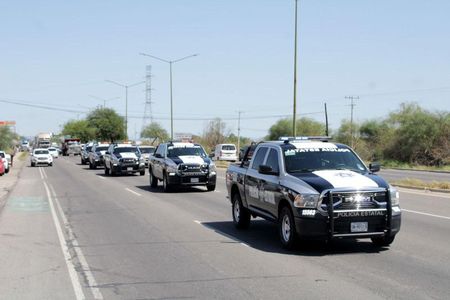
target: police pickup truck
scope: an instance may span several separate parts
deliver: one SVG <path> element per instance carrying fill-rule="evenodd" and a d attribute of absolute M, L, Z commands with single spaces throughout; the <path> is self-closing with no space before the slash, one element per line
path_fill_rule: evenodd
<path fill-rule="evenodd" d="M 163 181 L 163 188 L 165 192 L 169 192 L 178 186 L 206 186 L 208 191 L 214 191 L 216 186 L 216 170 L 215 165 L 208 156 L 201 145 L 192 143 L 173 142 L 159 144 L 154 153 L 150 158 L 149 163 L 149 172 L 150 186 L 154 188 L 158 186 L 158 180 Z"/>
<path fill-rule="evenodd" d="M 145 175 L 145 164 L 144 160 L 141 156 L 140 149 L 136 146 L 128 144 L 110 144 L 109 147 L 105 153 L 104 158 L 105 175 L 111 175 L 113 176 L 119 174 L 139 173 L 141 176 Z"/>
<path fill-rule="evenodd" d="M 278 223 L 280 240 L 284 248 L 291 249 L 302 239 L 316 239 L 329 240 L 341 238 L 370 238 L 376 246 L 389 246 L 400 229 L 401 219 L 401 210 L 399 206 L 399 194 L 396 189 L 374 173 L 380 170 L 379 164 L 369 164 L 368 169 L 355 152 L 346 145 L 328 142 L 325 138 L 310 138 L 309 137 L 270 142 L 264 142 L 249 148 L 240 164 L 230 165 L 226 173 L 226 182 L 229 198 L 231 200 L 233 221 L 236 227 L 243 229 L 249 226 L 251 217 L 260 217 Z M 249 152 L 253 153 L 252 158 L 248 157 Z"/>

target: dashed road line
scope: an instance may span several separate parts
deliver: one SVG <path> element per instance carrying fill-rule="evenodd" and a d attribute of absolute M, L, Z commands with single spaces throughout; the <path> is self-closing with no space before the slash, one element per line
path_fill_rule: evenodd
<path fill-rule="evenodd" d="M 138 196 L 142 196 L 142 195 L 128 188 L 125 188 L 125 190 L 127 190 L 129 192 L 134 194 Z"/>
<path fill-rule="evenodd" d="M 406 211 L 406 212 L 418 214 L 428 216 L 439 218 L 450 220 L 450 217 L 449 217 L 438 215 L 422 212 L 411 210 L 406 209 L 402 209 L 402 211 Z"/>

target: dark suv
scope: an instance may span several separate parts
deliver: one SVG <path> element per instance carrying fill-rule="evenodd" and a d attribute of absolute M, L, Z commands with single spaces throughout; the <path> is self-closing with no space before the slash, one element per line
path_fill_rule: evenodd
<path fill-rule="evenodd" d="M 104 164 L 104 156 L 109 146 L 109 144 L 97 144 L 93 145 L 90 152 L 89 153 L 89 157 L 88 161 L 90 170 L 91 169 L 95 169 L 99 166 L 103 166 Z"/>
<path fill-rule="evenodd" d="M 216 169 L 215 165 L 207 155 L 201 145 L 192 143 L 170 142 L 160 144 L 156 149 L 154 155 L 150 156 L 149 166 L 150 182 L 151 187 L 156 187 L 159 180 L 163 182 L 164 191 L 171 191 L 173 187 L 180 186 L 197 186 L 202 185 L 207 187 L 208 191 L 214 191 L 216 186 Z"/>
<path fill-rule="evenodd" d="M 105 154 L 104 164 L 105 168 L 105 175 L 114 175 L 119 174 L 138 173 L 142 176 L 145 175 L 145 163 L 140 151 L 138 147 L 130 144 L 111 144 Z"/>

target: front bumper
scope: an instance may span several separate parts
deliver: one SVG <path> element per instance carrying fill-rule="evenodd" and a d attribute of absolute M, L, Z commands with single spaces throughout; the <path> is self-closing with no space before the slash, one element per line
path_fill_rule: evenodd
<path fill-rule="evenodd" d="M 171 185 L 193 186 L 210 185 L 215 185 L 216 183 L 216 173 L 210 174 L 212 173 L 207 173 L 189 174 L 169 173 L 168 176 L 168 183 Z"/>
<path fill-rule="evenodd" d="M 386 212 L 383 216 L 352 215 L 351 213 L 348 217 L 336 216 L 335 215 L 332 221 L 328 216 L 323 214 L 317 210 L 307 209 L 298 209 L 298 213 L 295 217 L 295 225 L 299 238 L 314 239 L 359 238 L 367 238 L 379 236 L 391 236 L 396 234 L 399 232 L 401 224 L 401 211 L 391 213 Z M 368 226 L 367 231 L 363 232 L 351 232 L 351 223 L 355 222 L 367 222 Z"/>
<path fill-rule="evenodd" d="M 31 162 L 36 165 L 40 165 L 38 164 L 44 165 L 48 165 L 53 163 L 53 160 L 47 159 L 45 160 L 32 160 Z"/>
<path fill-rule="evenodd" d="M 132 164 L 121 164 L 113 165 L 113 168 L 114 172 L 122 174 L 135 173 L 145 171 L 145 165 L 144 163 L 134 164 L 136 163 Z"/>

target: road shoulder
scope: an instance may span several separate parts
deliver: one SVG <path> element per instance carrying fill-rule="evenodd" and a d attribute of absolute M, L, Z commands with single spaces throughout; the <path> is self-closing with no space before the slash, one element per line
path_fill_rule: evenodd
<path fill-rule="evenodd" d="M 14 161 L 14 163 L 9 173 L 3 175 L 0 179 L 0 211 L 2 210 L 6 202 L 7 197 L 14 188 L 20 177 L 21 172 L 23 168 L 28 162 L 28 154 L 24 157 L 19 159 L 23 152 L 21 154 L 17 155 L 17 157 Z"/>

